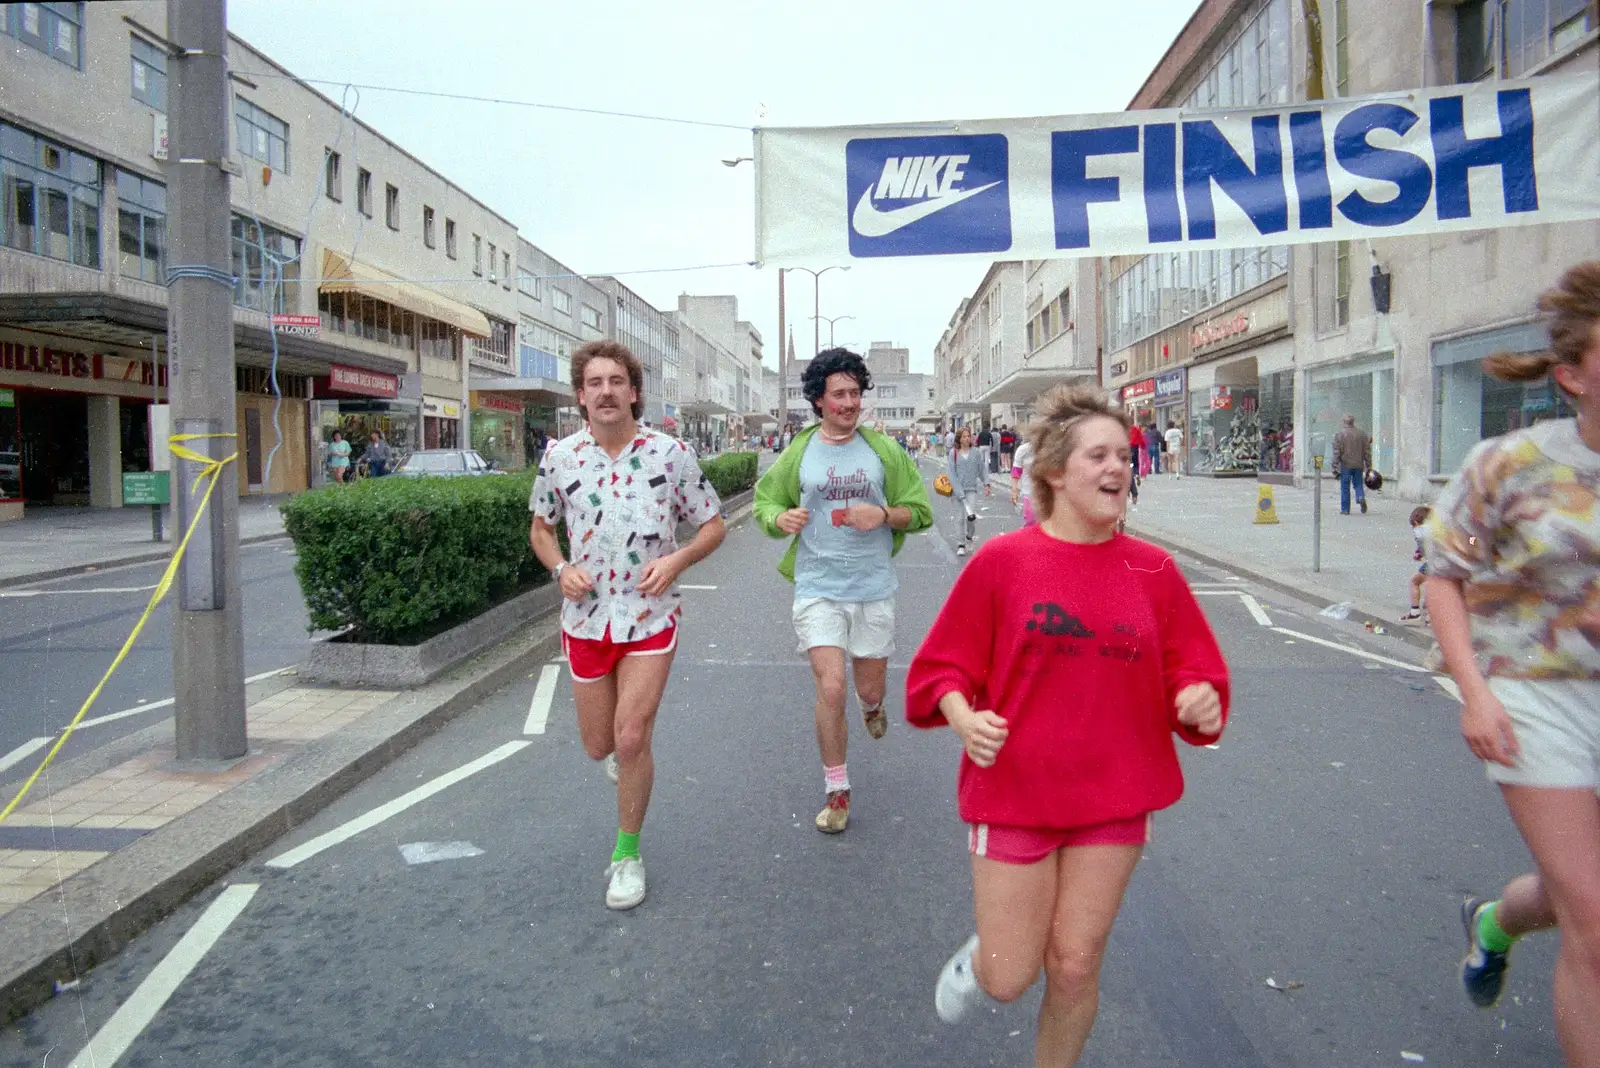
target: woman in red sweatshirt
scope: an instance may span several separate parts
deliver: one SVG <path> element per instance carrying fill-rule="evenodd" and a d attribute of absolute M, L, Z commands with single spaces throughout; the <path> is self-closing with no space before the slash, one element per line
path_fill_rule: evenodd
<path fill-rule="evenodd" d="M 1040 523 L 989 541 L 966 565 L 909 669 L 906 716 L 915 727 L 952 726 L 964 744 L 958 790 L 960 818 L 969 825 L 977 932 L 943 968 L 936 993 L 936 1009 L 947 1023 L 992 999 L 1018 999 L 1044 969 L 1047 986 L 1038 1024 L 1036 1055 L 1038 1065 L 1073 1065 L 1095 1021 L 1101 960 L 1122 896 L 1148 837 L 1153 813 L 1178 801 L 1183 785 L 1173 734 L 1197 746 L 1219 738 L 1228 712 L 1228 673 L 1214 636 L 1182 574 L 1166 551 L 1116 532 L 1132 476 L 1127 419 L 1096 391 L 1059 387 L 1046 394 L 1032 432 L 1034 499 Z"/>

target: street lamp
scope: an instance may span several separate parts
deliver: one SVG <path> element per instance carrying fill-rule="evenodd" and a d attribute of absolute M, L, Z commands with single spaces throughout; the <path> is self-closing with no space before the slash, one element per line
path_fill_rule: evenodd
<path fill-rule="evenodd" d="M 804 271 L 813 275 L 814 281 L 814 357 L 820 353 L 820 279 L 821 275 L 835 269 L 846 271 L 850 269 L 850 265 L 833 265 L 819 270 L 803 267 L 788 268 L 788 270 L 795 270 Z"/>
<path fill-rule="evenodd" d="M 725 166 L 731 168 L 735 167 L 744 162 L 753 162 L 753 157 L 738 157 L 730 159 L 721 159 L 720 162 Z"/>
<path fill-rule="evenodd" d="M 812 319 L 818 319 L 829 322 L 830 326 L 830 348 L 835 347 L 834 334 L 835 327 L 834 325 L 837 321 L 856 318 L 852 315 L 847 314 L 835 317 L 829 317 L 813 316 Z"/>

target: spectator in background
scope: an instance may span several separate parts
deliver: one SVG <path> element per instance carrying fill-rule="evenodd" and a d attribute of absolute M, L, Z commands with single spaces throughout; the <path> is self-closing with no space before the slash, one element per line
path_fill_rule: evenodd
<path fill-rule="evenodd" d="M 392 460 L 392 451 L 380 432 L 373 430 L 370 435 L 370 442 L 366 450 L 365 455 L 369 475 L 373 477 L 384 477 L 388 472 L 389 466 Z"/>
<path fill-rule="evenodd" d="M 1333 438 L 1333 460 L 1340 484 L 1340 514 L 1350 515 L 1352 486 L 1361 513 L 1367 513 L 1364 478 L 1366 470 L 1370 465 L 1371 437 L 1356 427 L 1354 414 L 1345 414 L 1342 419 L 1342 427 Z"/>
<path fill-rule="evenodd" d="M 332 440 L 328 447 L 327 462 L 329 473 L 335 482 L 340 484 L 345 483 L 350 463 L 351 446 L 343 437 L 342 431 L 334 430 L 332 436 Z"/>

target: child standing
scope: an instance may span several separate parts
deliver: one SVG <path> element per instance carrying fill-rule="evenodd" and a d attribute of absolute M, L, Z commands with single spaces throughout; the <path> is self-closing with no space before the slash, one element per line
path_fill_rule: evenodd
<path fill-rule="evenodd" d="M 1413 559 L 1419 562 L 1418 571 L 1410 578 L 1409 610 L 1400 617 L 1402 622 L 1423 622 L 1422 597 L 1427 574 L 1423 541 L 1423 527 L 1427 522 L 1432 513 L 1431 508 L 1424 505 L 1416 508 L 1410 513 L 1409 522 L 1413 532 L 1415 543 Z"/>

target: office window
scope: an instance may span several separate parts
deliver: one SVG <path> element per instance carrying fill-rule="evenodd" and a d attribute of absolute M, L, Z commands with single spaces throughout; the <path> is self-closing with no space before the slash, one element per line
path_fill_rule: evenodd
<path fill-rule="evenodd" d="M 51 3 L 14 3 L 6 5 L 6 32 L 23 43 L 76 69 L 81 67 L 81 31 L 83 16 L 81 3 L 55 2 Z"/>
<path fill-rule="evenodd" d="M 1497 75 L 1508 78 L 1520 77 L 1572 46 L 1598 25 L 1593 0 L 1464 0 L 1456 8 L 1457 82 L 1472 82 Z"/>
<path fill-rule="evenodd" d="M 96 269 L 100 269 L 99 228 L 101 192 L 100 162 L 10 125 L 0 124 L 0 181 L 3 185 L 4 208 L 0 218 L 0 242 L 12 248 Z"/>
<path fill-rule="evenodd" d="M 1335 91 L 1337 96 L 1342 97 L 1349 95 L 1349 27 L 1348 12 L 1349 0 L 1334 0 L 1334 13 L 1335 35 L 1334 49 L 1335 67 Z"/>
<path fill-rule="evenodd" d="M 289 127 L 284 121 L 236 95 L 235 102 L 236 137 L 241 154 L 258 160 L 277 170 L 287 172 Z"/>
<path fill-rule="evenodd" d="M 447 218 L 445 222 L 445 240 L 447 257 L 453 260 L 458 258 L 456 234 L 456 225 L 454 220 Z"/>
<path fill-rule="evenodd" d="M 497 279 L 497 249 L 495 243 L 488 243 L 488 280 L 493 284 Z"/>
<path fill-rule="evenodd" d="M 115 178 L 119 209 L 118 250 L 118 271 L 122 276 L 158 284 L 165 282 L 165 225 L 166 215 L 165 188 L 161 183 L 118 169 Z"/>
<path fill-rule="evenodd" d="M 537 279 L 533 273 L 524 268 L 518 267 L 517 272 L 517 283 L 518 291 L 536 301 L 539 299 Z"/>
<path fill-rule="evenodd" d="M 483 271 L 482 262 L 482 248 L 483 242 L 481 236 L 473 234 L 473 271 L 474 275 L 482 275 Z"/>
<path fill-rule="evenodd" d="M 435 222 L 435 214 L 434 209 L 428 206 L 423 207 L 423 235 L 425 246 L 431 249 L 436 247 Z"/>
<path fill-rule="evenodd" d="M 559 287 L 551 286 L 552 304 L 557 310 L 570 315 L 572 302 L 570 294 Z"/>
<path fill-rule="evenodd" d="M 298 300 L 290 300 L 291 290 L 299 282 L 299 238 L 235 214 L 232 221 L 232 271 L 236 278 L 234 304 L 266 313 L 281 313 L 291 306 L 298 306 Z"/>
<path fill-rule="evenodd" d="M 167 111 L 167 54 L 163 49 L 135 35 L 130 35 L 132 94 L 133 98 L 145 103 L 163 113 Z"/>
<path fill-rule="evenodd" d="M 600 310 L 584 302 L 581 306 L 581 320 L 583 324 L 598 330 L 601 326 L 600 319 Z"/>
<path fill-rule="evenodd" d="M 502 252 L 502 264 L 501 279 L 502 287 L 509 290 L 511 286 L 512 272 L 510 252 Z"/>
<path fill-rule="evenodd" d="M 328 199 L 338 202 L 342 201 L 342 162 L 340 154 L 329 148 L 325 148 L 324 185 L 324 193 Z"/>
<path fill-rule="evenodd" d="M 389 183 L 386 187 L 386 225 L 393 230 L 398 230 L 400 226 L 400 190 L 395 186 Z"/>
<path fill-rule="evenodd" d="M 369 218 L 373 216 L 372 193 L 372 173 L 364 168 L 358 168 L 357 189 L 357 206 L 360 213 Z"/>

